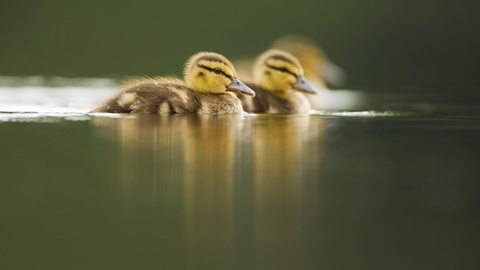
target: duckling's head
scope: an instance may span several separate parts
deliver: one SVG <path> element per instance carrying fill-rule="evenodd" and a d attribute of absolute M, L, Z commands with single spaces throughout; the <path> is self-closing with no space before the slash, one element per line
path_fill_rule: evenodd
<path fill-rule="evenodd" d="M 196 91 L 206 93 L 223 93 L 230 91 L 254 96 L 255 94 L 253 90 L 252 90 L 238 79 L 237 79 L 235 70 L 231 62 L 223 56 L 219 54 L 211 52 L 201 52 L 192 56 L 187 62 L 185 66 L 184 73 L 185 82 Z"/>
<path fill-rule="evenodd" d="M 296 57 L 299 61 L 304 69 L 305 75 L 308 78 L 315 78 L 320 77 L 324 74 L 325 64 L 327 60 L 326 56 L 324 52 L 313 40 L 306 37 L 300 36 L 292 35 L 290 36 L 285 36 L 280 38 L 273 43 L 272 47 L 278 49 L 286 51 L 290 53 Z"/>
<path fill-rule="evenodd" d="M 284 51 L 273 49 L 265 52 L 258 57 L 253 72 L 254 80 L 257 85 L 268 91 L 274 92 L 278 94 L 284 94 L 293 89 L 307 93 L 315 94 L 317 91 L 310 83 L 305 80 L 302 67 L 298 60 L 292 55 Z"/>
<path fill-rule="evenodd" d="M 325 82 L 334 87 L 342 87 L 346 84 L 347 76 L 343 69 L 330 61 L 324 51 L 314 40 L 307 37 L 295 35 L 287 35 L 278 39 L 272 44 L 272 48 L 274 48 L 286 51 L 297 57 L 304 70 L 305 77 L 317 83 L 317 84 L 325 86 Z"/>

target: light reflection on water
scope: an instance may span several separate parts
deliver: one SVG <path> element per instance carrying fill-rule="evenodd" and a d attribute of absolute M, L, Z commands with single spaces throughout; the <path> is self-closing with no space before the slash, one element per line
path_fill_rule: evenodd
<path fill-rule="evenodd" d="M 469 266 L 471 250 L 478 248 L 470 239 L 477 239 L 478 235 L 463 234 L 480 221 L 470 214 L 477 213 L 472 204 L 479 199 L 474 191 L 480 184 L 472 179 L 479 174 L 474 157 L 479 144 L 467 144 L 475 142 L 470 135 L 461 135 L 457 138 L 438 132 L 446 124 L 447 130 L 467 130 L 479 133 L 479 125 L 469 121 L 452 125 L 429 121 L 404 120 L 372 122 L 315 117 L 248 116 L 192 116 L 120 118 L 94 118 L 92 122 L 102 140 L 114 141 L 120 155 L 118 159 L 119 177 L 122 182 L 123 203 L 133 211 L 138 211 L 138 200 L 145 200 L 144 205 L 153 214 L 163 213 L 163 218 L 173 219 L 173 226 L 178 226 L 177 235 L 167 245 L 177 246 L 187 268 L 217 266 L 221 268 L 290 269 L 303 265 L 306 269 L 334 265 L 339 269 L 360 264 L 368 268 L 378 265 L 387 267 L 392 259 L 410 256 L 413 249 L 426 257 L 413 259 L 412 263 L 420 269 L 431 266 L 447 269 L 453 265 Z M 407 261 L 401 261 L 398 268 L 415 267 Z M 447 255 L 452 246 L 463 254 Z M 446 235 L 440 233 L 462 228 L 459 232 Z M 432 259 L 443 253 L 443 260 Z M 383 254 L 381 259 L 374 256 L 379 252 Z M 350 255 L 344 255 L 345 249 L 349 250 Z M 438 230 L 430 231 L 433 225 Z M 346 256 L 351 260 L 341 261 Z"/>
<path fill-rule="evenodd" d="M 194 116 L 164 116 L 104 114 L 84 114 L 98 102 L 99 97 L 113 92 L 114 88 L 86 88 L 82 102 L 71 97 L 78 91 L 60 90 L 42 100 L 42 89 L 2 88 L 2 99 L 7 93 L 10 109 L 0 112 L 1 188 L 1 266 L 7 268 L 42 269 L 62 268 L 107 269 L 161 268 L 175 269 L 476 269 L 479 246 L 479 146 L 480 125 L 474 113 L 466 117 L 418 117 L 418 111 L 392 111 L 370 110 L 351 111 L 343 110 L 315 112 L 309 117 L 254 115 Z M 36 91 L 38 111 L 28 110 L 30 102 L 20 97 Z M 56 104 L 67 104 L 65 110 L 57 110 Z"/>
<path fill-rule="evenodd" d="M 150 197 L 151 203 L 163 205 L 172 198 L 182 198 L 181 209 L 177 209 L 183 220 L 185 248 L 191 265 L 207 265 L 212 262 L 229 264 L 235 259 L 237 248 L 246 245 L 262 252 L 250 256 L 244 263 L 254 263 L 255 256 L 269 258 L 298 255 L 301 222 L 301 196 L 303 173 L 314 164 L 318 166 L 322 155 L 321 148 L 323 128 L 323 119 L 306 117 L 283 117 L 226 115 L 222 116 L 192 116 L 120 118 L 96 117 L 91 121 L 97 128 L 97 135 L 102 139 L 115 141 L 120 149 L 119 166 L 123 197 L 126 202 L 139 200 L 135 196 Z M 239 227 L 247 226 L 251 235 L 235 234 Z"/>

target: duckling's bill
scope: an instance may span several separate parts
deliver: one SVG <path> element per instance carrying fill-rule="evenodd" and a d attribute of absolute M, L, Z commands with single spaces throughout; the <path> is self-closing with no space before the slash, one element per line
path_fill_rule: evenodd
<path fill-rule="evenodd" d="M 316 88 L 310 83 L 302 76 L 298 76 L 297 80 L 292 86 L 293 89 L 303 92 L 311 94 L 316 94 L 317 92 Z"/>
<path fill-rule="evenodd" d="M 237 78 L 232 78 L 232 80 L 231 84 L 227 86 L 227 91 L 238 92 L 236 93 L 244 94 L 248 95 L 255 96 L 255 92 Z"/>

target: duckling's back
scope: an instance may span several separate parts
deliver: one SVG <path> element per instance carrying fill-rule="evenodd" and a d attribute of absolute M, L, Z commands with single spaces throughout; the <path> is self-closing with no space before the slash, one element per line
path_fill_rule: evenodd
<path fill-rule="evenodd" d="M 196 92 L 184 84 L 181 80 L 175 79 L 145 79 L 136 82 L 125 84 L 120 92 L 95 109 L 90 112 L 96 113 L 100 112 L 109 113 L 133 113 L 156 114 L 200 114 L 209 113 L 213 114 L 232 113 L 242 113 L 242 108 L 241 103 L 236 97 L 229 93 L 221 94 L 208 94 Z"/>

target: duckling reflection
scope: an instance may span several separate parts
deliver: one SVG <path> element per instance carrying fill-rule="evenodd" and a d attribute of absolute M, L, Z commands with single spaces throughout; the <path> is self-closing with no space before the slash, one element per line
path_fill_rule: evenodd
<path fill-rule="evenodd" d="M 181 188 L 184 172 L 182 167 L 184 149 L 186 118 L 181 116 L 159 117 L 148 115 L 139 115 L 135 116 L 124 115 L 117 117 L 95 117 L 91 119 L 98 137 L 104 138 L 109 143 L 113 143 L 115 151 L 112 152 L 112 162 L 120 162 L 120 166 L 114 166 L 121 170 L 117 173 L 122 185 L 122 192 L 127 200 L 132 196 L 137 196 L 139 192 L 144 192 L 143 196 L 154 200 L 171 192 L 171 189 Z M 150 187 L 143 190 L 146 186 Z"/>
<path fill-rule="evenodd" d="M 299 242 L 301 238 L 302 210 L 306 207 L 302 205 L 303 182 L 308 180 L 312 169 L 320 168 L 322 150 L 320 142 L 323 131 L 323 123 L 321 118 L 303 117 L 259 117 L 252 126 L 254 139 L 252 143 L 253 154 L 254 206 L 255 245 L 258 250 L 268 251 L 268 254 L 259 254 L 259 256 L 290 256 L 294 257 L 300 253 Z M 293 265 L 278 267 L 288 269 L 296 269 L 295 265 Z"/>
<path fill-rule="evenodd" d="M 233 205 L 233 188 L 235 145 L 242 121 L 241 116 L 231 115 L 223 115 L 221 116 L 206 116 L 190 118 L 188 122 L 187 137 L 185 141 L 185 213 L 187 236 L 187 242 L 190 256 L 189 261 L 190 263 L 222 259 L 227 260 L 232 256 Z"/>
<path fill-rule="evenodd" d="M 233 251 L 240 246 L 252 250 L 252 254 L 241 254 L 253 260 L 260 258 L 258 264 L 262 265 L 268 258 L 293 256 L 299 252 L 299 241 L 306 236 L 302 234 L 302 223 L 319 208 L 303 198 L 318 198 L 318 196 L 306 196 L 318 191 L 318 177 L 322 159 L 323 117 L 264 116 L 246 117 L 239 115 L 182 115 L 162 117 L 146 115 L 132 117 L 108 118 L 93 117 L 98 135 L 112 143 L 111 160 L 120 163 L 120 171 L 115 172 L 118 176 L 122 194 L 122 203 L 126 218 L 135 217 L 137 223 L 145 220 L 158 226 L 158 231 L 172 233 L 160 244 L 177 249 L 180 254 L 185 254 L 188 266 L 208 265 L 212 261 L 218 262 L 238 259 Z"/>
<path fill-rule="evenodd" d="M 116 118 L 97 117 L 93 119 L 98 128 L 98 135 L 118 143 L 121 166 L 120 178 L 122 182 L 123 198 L 128 209 L 132 209 L 139 199 L 155 204 L 154 211 L 175 211 L 179 220 L 175 223 L 181 223 L 183 246 L 188 255 L 188 264 L 196 265 L 211 260 L 227 259 L 231 257 L 232 245 L 233 211 L 233 186 L 235 147 L 237 136 L 243 121 L 242 115 L 228 114 L 230 115 L 180 115 L 163 117 L 144 115 Z"/>

